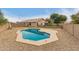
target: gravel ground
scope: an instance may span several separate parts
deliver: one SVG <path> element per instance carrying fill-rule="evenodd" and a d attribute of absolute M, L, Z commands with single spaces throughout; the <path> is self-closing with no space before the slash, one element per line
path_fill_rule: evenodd
<path fill-rule="evenodd" d="M 8 30 L 0 31 L 0 51 L 79 51 L 79 39 L 74 38 L 73 36 L 63 30 L 59 29 L 54 29 L 58 31 L 57 37 L 58 35 L 59 40 L 58 40 L 54 42 L 50 43 L 40 46 L 34 46 L 29 44 L 19 43 L 21 42 L 16 42 L 16 31 L 20 29 L 23 29 L 21 28 L 13 28 L 12 30 Z M 1 26 L 0 28 L 1 30 Z"/>

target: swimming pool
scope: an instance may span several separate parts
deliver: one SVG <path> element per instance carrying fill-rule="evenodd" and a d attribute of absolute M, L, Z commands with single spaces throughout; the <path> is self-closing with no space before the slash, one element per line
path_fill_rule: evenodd
<path fill-rule="evenodd" d="M 24 40 L 30 40 L 35 41 L 44 40 L 50 37 L 50 34 L 45 32 L 40 31 L 40 29 L 24 29 L 26 30 L 21 30 L 22 36 Z"/>
<path fill-rule="evenodd" d="M 58 32 L 56 30 L 44 28 L 36 29 L 38 28 L 26 28 L 24 29 L 18 30 L 16 33 L 16 41 L 19 42 L 23 43 L 30 44 L 38 46 L 49 43 L 53 42 L 57 40 L 58 40 L 57 35 L 56 35 Z"/>

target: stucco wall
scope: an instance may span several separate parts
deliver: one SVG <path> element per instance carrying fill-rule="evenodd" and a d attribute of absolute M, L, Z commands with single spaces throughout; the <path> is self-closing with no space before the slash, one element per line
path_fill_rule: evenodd
<path fill-rule="evenodd" d="M 77 38 L 79 39 L 79 24 L 73 24 L 75 25 L 71 24 L 64 24 L 63 27 L 64 30 L 68 32 L 72 35 L 73 35 Z"/>
<path fill-rule="evenodd" d="M 79 40 L 79 24 L 75 24 L 74 29 L 74 36 L 78 38 Z"/>
<path fill-rule="evenodd" d="M 36 22 L 32 22 L 30 26 L 37 26 L 37 23 Z"/>
<path fill-rule="evenodd" d="M 8 24 L 4 24 L 6 25 L 0 25 L 0 32 L 4 31 L 8 28 Z"/>

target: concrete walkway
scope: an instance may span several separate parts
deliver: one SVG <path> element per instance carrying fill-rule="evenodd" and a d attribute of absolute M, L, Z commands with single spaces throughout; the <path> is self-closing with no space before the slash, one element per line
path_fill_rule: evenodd
<path fill-rule="evenodd" d="M 58 40 L 54 42 L 50 43 L 40 46 L 34 46 L 29 44 L 25 44 L 18 42 L 16 42 L 16 31 L 20 29 L 20 28 L 14 28 L 11 30 L 6 30 L 2 32 L 0 32 L 0 50 L 3 51 L 77 51 L 78 50 L 79 52 L 79 39 L 74 38 L 73 36 L 63 30 L 59 29 L 54 29 L 58 31 L 57 37 L 58 35 L 59 40 Z M 23 28 L 21 28 L 21 29 L 22 29 Z"/>

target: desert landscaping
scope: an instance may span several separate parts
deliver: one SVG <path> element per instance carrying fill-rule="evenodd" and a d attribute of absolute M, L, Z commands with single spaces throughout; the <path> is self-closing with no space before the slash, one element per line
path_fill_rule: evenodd
<path fill-rule="evenodd" d="M 69 15 L 69 17 L 72 17 L 68 19 L 67 15 L 57 13 L 53 13 L 48 16 L 50 17 L 42 18 L 44 17 L 33 18 L 25 19 L 27 18 L 21 19 L 16 20 L 18 19 L 16 18 L 13 19 L 13 20 L 9 18 L 6 18 L 1 10 L 0 11 L 0 51 L 78 51 L 79 49 L 79 13 L 74 13 L 76 14 Z M 12 12 L 14 11 L 17 12 L 15 11 L 20 9 L 13 8 L 15 9 L 12 11 L 11 9 L 8 11 L 8 9 L 4 9 L 2 10 L 7 10 L 8 12 Z M 31 15 L 29 15 L 30 12 L 26 9 L 22 9 L 25 10 L 27 12 L 29 12 L 27 16 L 26 14 L 24 11 L 25 15 L 24 13 L 22 16 L 24 15 L 24 16 L 26 15 L 27 17 Z M 36 11 L 39 9 L 33 9 L 36 13 Z M 38 41 L 34 41 L 37 40 L 40 38 L 42 39 Z M 31 13 L 33 12 L 32 9 L 30 9 L 28 10 L 31 10 Z M 27 29 L 31 29 L 29 31 L 25 30 Z M 31 43 L 33 44 L 27 44 L 28 42 Z M 35 17 L 38 15 L 34 13 L 34 15 L 36 15 Z M 17 30 L 19 35 L 18 37 L 17 32 Z M 22 14 L 19 14 L 20 12 L 18 13 L 19 15 L 19 16 Z M 38 30 L 36 30 L 32 29 L 34 28 Z M 71 19 L 70 23 L 68 20 L 70 20 Z M 16 21 L 17 22 L 12 22 L 12 21 Z M 35 46 L 37 45 L 35 44 L 39 45 L 40 46 Z M 30 37 L 30 39 L 28 38 L 27 37 Z M 44 10 L 46 9 L 41 9 Z M 74 9 L 69 9 L 72 10 Z M 37 31 L 40 30 L 42 31 Z M 21 11 L 23 10 L 19 10 Z M 16 13 L 14 15 L 16 17 L 15 15 Z M 23 37 L 24 35 L 25 37 Z M 32 38 L 33 40 L 31 40 Z M 34 43 L 35 45 L 33 45 Z M 38 13 L 39 15 L 39 12 Z M 22 31 L 24 32 L 21 32 Z M 32 34 L 29 34 L 30 33 Z M 45 39 L 47 40 L 44 40 Z M 20 41 L 17 41 L 18 40 Z M 22 41 L 24 42 L 21 42 Z"/>
<path fill-rule="evenodd" d="M 6 27 L 8 26 L 1 26 L 0 29 L 0 50 L 3 51 L 70 51 L 68 50 L 72 51 L 70 50 L 74 51 L 77 50 L 75 51 L 79 50 L 79 39 L 76 38 L 68 32 L 62 29 L 58 28 L 51 28 L 51 29 L 59 31 L 58 32 L 57 36 L 59 40 L 58 40 L 54 42 L 49 43 L 44 45 L 39 46 L 35 46 L 30 44 L 27 44 L 19 42 L 16 41 L 16 32 L 17 30 L 25 28 L 25 27 L 12 28 L 11 30 L 7 30 Z"/>

